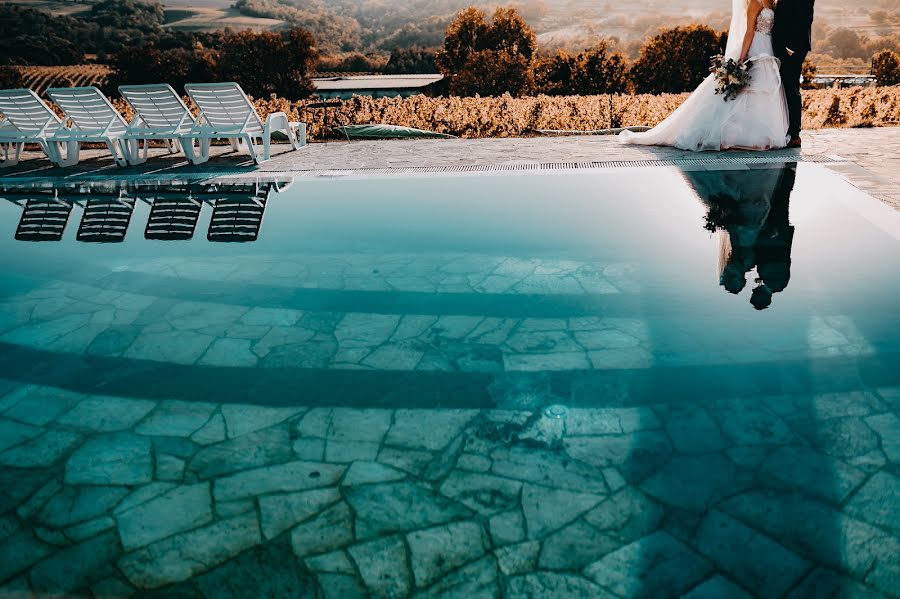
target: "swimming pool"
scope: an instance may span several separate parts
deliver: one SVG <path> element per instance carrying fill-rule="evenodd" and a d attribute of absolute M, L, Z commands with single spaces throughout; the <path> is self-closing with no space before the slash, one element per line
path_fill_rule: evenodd
<path fill-rule="evenodd" d="M 626 405 L 726 396 L 838 390 L 900 383 L 900 344 L 898 215 L 819 166 L 790 164 L 729 171 L 680 171 L 670 167 L 585 173 L 507 175 L 490 177 L 337 179 L 272 182 L 210 181 L 168 186 L 105 182 L 37 192 L 7 189 L 0 210 L 0 251 L 4 255 L 1 377 L 23 382 L 39 382 L 83 392 L 270 404 L 524 408 L 531 404 Z"/>
<path fill-rule="evenodd" d="M 802 163 L 711 171 L 662 167 L 444 177 L 81 181 L 77 178 L 0 188 L 0 591 L 119 597 L 152 591 L 166 597 L 509 597 L 843 596 L 896 590 L 900 574 L 896 466 L 900 461 L 900 312 L 900 217 L 823 167 Z"/>

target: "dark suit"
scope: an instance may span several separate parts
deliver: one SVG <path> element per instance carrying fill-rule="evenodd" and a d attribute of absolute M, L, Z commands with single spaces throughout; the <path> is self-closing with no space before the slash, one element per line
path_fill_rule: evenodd
<path fill-rule="evenodd" d="M 800 90 L 800 82 L 803 63 L 812 46 L 812 25 L 814 17 L 814 0 L 781 0 L 777 3 L 773 33 L 773 44 L 776 57 L 781 61 L 781 72 L 789 113 L 789 136 L 798 137 L 801 129 L 802 101 Z M 789 48 L 794 54 L 788 53 Z"/>

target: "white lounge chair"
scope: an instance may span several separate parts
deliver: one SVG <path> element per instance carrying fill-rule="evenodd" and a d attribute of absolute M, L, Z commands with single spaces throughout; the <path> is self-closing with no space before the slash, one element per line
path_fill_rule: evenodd
<path fill-rule="evenodd" d="M 46 95 L 63 110 L 71 125 L 68 129 L 63 123 L 50 137 L 48 141 L 74 143 L 79 145 L 84 142 L 106 143 L 117 165 L 127 166 L 127 148 L 124 136 L 128 127 L 127 123 L 102 92 L 95 87 L 74 87 L 72 88 L 49 88 Z M 79 160 L 79 150 L 71 152 L 64 158 L 59 154 L 58 147 L 51 143 L 49 147 L 51 160 L 60 167 L 74 166 Z"/>
<path fill-rule="evenodd" d="M 37 143 L 50 158 L 48 137 L 57 131 L 62 124 L 61 119 L 49 108 L 45 102 L 30 89 L 0 90 L 0 113 L 5 117 L 0 126 L 0 143 L 3 147 L 3 157 L 0 161 L 0 167 L 12 167 L 19 161 L 25 143 Z M 73 144 L 68 147 L 67 156 L 69 152 L 77 152 L 77 146 Z"/>
<path fill-rule="evenodd" d="M 194 117 L 175 90 L 169 84 L 151 84 L 147 85 L 125 85 L 118 88 L 123 97 L 136 113 L 123 138 L 128 142 L 128 162 L 133 165 L 141 164 L 147 161 L 150 140 L 163 140 L 170 153 L 177 153 L 181 147 L 180 138 L 191 131 L 194 121 Z"/>
<path fill-rule="evenodd" d="M 295 151 L 306 144 L 306 129 L 303 123 L 290 122 L 283 112 L 269 114 L 264 123 L 251 101 L 237 83 L 186 84 L 185 90 L 201 111 L 190 132 L 182 136 L 182 146 L 189 160 L 194 164 L 202 164 L 208 160 L 210 143 L 212 139 L 229 139 L 235 152 L 239 150 L 239 142 L 244 141 L 252 158 L 258 164 L 270 159 L 271 134 L 277 131 L 284 132 Z M 193 147 L 196 140 L 198 147 Z"/>

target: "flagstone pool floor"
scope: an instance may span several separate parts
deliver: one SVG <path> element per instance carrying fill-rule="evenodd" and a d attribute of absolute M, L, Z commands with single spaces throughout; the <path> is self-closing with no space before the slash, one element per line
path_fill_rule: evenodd
<path fill-rule="evenodd" d="M 0 419 L 2 499 L 0 574 L 4 597 L 65 595 L 191 597 L 407 597 L 873 597 L 896 594 L 900 577 L 900 514 L 898 510 L 900 447 L 900 387 L 873 392 L 709 401 L 687 408 L 664 404 L 643 408 L 571 409 L 564 412 L 276 408 L 87 396 L 29 385 L 4 394 Z"/>
<path fill-rule="evenodd" d="M 546 380 L 537 377 L 537 386 L 509 390 L 518 409 L 383 409 L 324 406 L 275 407 L 236 403 L 165 401 L 85 394 L 34 384 L 0 380 L 0 597 L 459 597 L 552 598 L 717 597 L 880 597 L 900 594 L 900 386 L 758 397 L 724 397 L 683 404 L 662 396 L 647 406 L 519 409 Z M 807 151 L 844 157 L 832 166 L 857 185 L 897 207 L 899 130 L 814 132 Z M 399 143 L 316 146 L 266 167 L 320 169 L 430 165 L 458 158 L 463 141 L 448 155 L 435 141 L 415 146 Z M 662 156 L 626 151 L 603 139 L 547 139 L 551 160 L 594 160 L 601 149 L 610 159 L 635 160 Z M 521 145 L 523 155 L 536 150 L 535 139 L 470 142 L 469 162 L 492 163 Z M 94 297 L 101 319 L 130 318 L 134 298 Z M 287 309 L 235 315 L 272 328 L 300 317 Z M 58 311 L 74 288 L 45 289 L 29 309 Z M 839 321 L 821 329 L 822 340 L 844 339 Z M 640 344 L 623 346 L 623 359 L 641 361 Z M 600 327 L 605 333 L 633 340 L 634 331 Z M 355 158 L 347 163 L 340 156 L 350 147 Z M 825 383 L 843 374 L 818 373 Z"/>

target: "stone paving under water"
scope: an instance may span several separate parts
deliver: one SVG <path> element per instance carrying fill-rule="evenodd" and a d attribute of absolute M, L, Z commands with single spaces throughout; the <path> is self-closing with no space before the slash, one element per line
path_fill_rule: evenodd
<path fill-rule="evenodd" d="M 900 584 L 900 476 L 900 387 L 867 392 L 706 401 L 687 407 L 660 402 L 650 407 L 521 411 L 268 407 L 91 396 L 44 387 L 10 385 L 0 401 L 1 576 L 4 596 L 59 595 L 194 597 L 304 596 L 309 597 L 874 597 L 896 595 Z"/>

